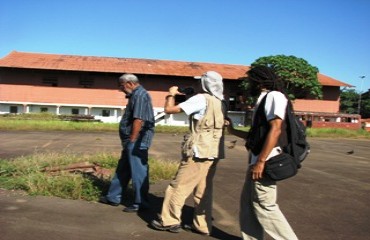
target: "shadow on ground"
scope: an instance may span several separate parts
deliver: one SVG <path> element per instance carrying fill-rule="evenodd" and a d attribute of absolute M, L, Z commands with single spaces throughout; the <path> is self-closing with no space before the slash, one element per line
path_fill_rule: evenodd
<path fill-rule="evenodd" d="M 138 213 L 138 215 L 141 219 L 147 223 L 147 227 L 150 228 L 150 222 L 154 219 L 158 219 L 158 214 L 160 213 L 162 206 L 163 201 L 163 197 L 159 197 L 152 194 L 150 194 L 149 198 L 151 206 L 152 207 L 148 210 L 144 211 Z M 240 238 L 241 237 L 231 235 L 214 226 L 213 227 L 211 236 L 215 239 L 226 240 L 239 240 Z M 187 205 L 184 205 L 184 206 L 182 210 L 182 224 L 191 224 L 192 222 L 192 218 L 194 210 L 194 208 Z M 176 233 L 172 233 L 168 232 L 168 234 L 174 234 Z M 155 230 L 153 229 L 153 231 L 157 231 Z M 126 205 L 126 203 L 123 204 Z"/>

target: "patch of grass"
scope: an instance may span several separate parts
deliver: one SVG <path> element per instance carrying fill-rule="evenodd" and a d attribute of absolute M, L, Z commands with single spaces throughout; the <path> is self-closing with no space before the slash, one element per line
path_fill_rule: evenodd
<path fill-rule="evenodd" d="M 46 167 L 62 167 L 70 164 L 84 162 L 95 163 L 104 168 L 110 169 L 113 173 L 120 155 L 103 153 L 95 155 L 80 155 L 68 153 L 51 153 L 38 153 L 28 156 L 19 157 L 9 160 L 0 159 L 0 188 L 23 190 L 32 195 L 55 196 L 70 199 L 83 199 L 89 201 L 96 201 L 101 195 L 107 191 L 110 183 L 110 179 L 104 179 L 85 173 L 72 173 L 65 171 L 53 173 L 42 171 Z M 176 172 L 178 164 L 159 160 L 149 159 L 150 171 L 150 182 L 161 180 L 171 179 Z"/>
<path fill-rule="evenodd" d="M 110 123 L 92 122 L 74 122 L 70 121 L 50 120 L 39 120 L 31 119 L 33 120 L 16 119 L 0 118 L 0 130 L 6 130 L 29 131 L 84 131 L 88 132 L 99 131 L 117 131 L 118 127 L 118 123 L 114 124 Z"/>
<path fill-rule="evenodd" d="M 4 114 L 0 115 L 0 119 L 17 120 L 49 120 L 47 121 L 58 120 L 59 118 L 59 116 L 55 114 L 45 112 L 43 113 L 28 113 L 14 114 L 10 113 L 8 114 Z"/>
<path fill-rule="evenodd" d="M 149 159 L 150 171 L 149 176 L 150 174 L 150 182 L 155 182 L 161 180 L 168 180 L 173 178 L 178 168 L 179 164 L 179 163 L 176 162 L 159 160 Z"/>
<path fill-rule="evenodd" d="M 66 116 L 58 116 L 54 114 L 46 113 L 29 113 L 27 114 L 6 114 L 0 115 L 0 130 L 34 131 L 77 131 L 94 132 L 98 131 L 111 132 L 118 132 L 118 123 L 87 122 L 62 121 Z M 310 137 L 315 137 L 359 138 L 370 139 L 370 133 L 362 129 L 356 130 L 333 128 L 322 128 L 318 129 L 314 128 L 307 128 L 307 135 Z M 155 133 L 183 134 L 189 131 L 187 126 L 171 126 L 157 125 L 155 128 Z M 235 127 L 238 129 L 248 131 L 250 127 Z M 227 130 L 225 134 L 228 134 Z"/>
<path fill-rule="evenodd" d="M 353 130 L 337 128 L 307 128 L 307 136 L 312 137 L 334 138 L 338 137 L 341 138 L 355 138 L 370 139 L 370 133 L 365 130 L 361 129 L 357 130 Z"/>
<path fill-rule="evenodd" d="M 349 129 L 335 128 L 307 128 L 306 131 L 307 136 L 310 137 L 331 138 L 353 138 L 366 139 L 370 139 L 370 133 L 363 129 L 353 130 Z M 249 131 L 250 127 L 237 127 L 235 128 L 244 131 Z"/>
<path fill-rule="evenodd" d="M 172 134 L 176 133 L 180 134 L 189 132 L 189 127 L 187 126 L 171 126 L 157 125 L 155 128 L 155 132 L 158 133 L 172 133 Z"/>

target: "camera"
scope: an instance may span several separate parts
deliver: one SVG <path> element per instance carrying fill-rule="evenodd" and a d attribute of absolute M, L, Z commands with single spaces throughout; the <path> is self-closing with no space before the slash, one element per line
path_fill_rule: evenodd
<path fill-rule="evenodd" d="M 186 95 L 190 95 L 194 93 L 194 89 L 191 87 L 186 87 L 182 88 L 178 88 L 178 90 L 179 92 L 184 94 Z"/>
<path fill-rule="evenodd" d="M 178 90 L 181 94 L 182 93 L 186 95 L 176 95 L 175 98 L 175 102 L 176 104 L 186 101 L 187 97 L 193 94 L 194 94 L 194 88 L 190 87 L 179 87 Z"/>

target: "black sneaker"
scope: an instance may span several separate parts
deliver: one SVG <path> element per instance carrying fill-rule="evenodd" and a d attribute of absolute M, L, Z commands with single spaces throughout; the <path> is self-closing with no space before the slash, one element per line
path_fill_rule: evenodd
<path fill-rule="evenodd" d="M 184 223 L 183 228 L 186 231 L 191 231 L 191 232 L 199 234 L 205 236 L 210 236 L 210 233 L 208 233 L 202 232 L 196 229 L 193 225 L 185 224 Z"/>
<path fill-rule="evenodd" d="M 121 203 L 117 203 L 109 201 L 105 196 L 104 196 L 100 198 L 99 201 L 101 203 L 113 206 L 119 206 L 120 204 Z"/>
<path fill-rule="evenodd" d="M 163 226 L 162 222 L 160 222 L 156 220 L 152 220 L 152 223 L 151 221 L 150 226 L 154 229 L 162 231 L 168 231 L 174 233 L 179 233 L 181 230 L 181 226 L 178 224 L 166 226 Z"/>

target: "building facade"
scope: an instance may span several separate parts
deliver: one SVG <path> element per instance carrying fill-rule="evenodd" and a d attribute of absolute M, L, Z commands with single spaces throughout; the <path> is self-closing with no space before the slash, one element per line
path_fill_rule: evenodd
<path fill-rule="evenodd" d="M 117 80 L 122 73 L 132 73 L 138 76 L 142 84 L 149 92 L 152 97 L 157 124 L 170 125 L 188 125 L 188 120 L 185 114 L 169 115 L 163 113 L 164 102 L 169 87 L 175 85 L 183 87 L 188 86 L 196 87 L 197 81 L 192 77 L 210 70 L 217 71 L 224 77 L 225 97 L 229 105 L 229 115 L 237 125 L 245 125 L 247 115 L 240 106 L 239 98 L 244 94 L 239 86 L 249 66 L 221 64 L 188 62 L 142 59 L 99 57 L 47 54 L 18 52 L 14 51 L 0 60 L 0 114 L 14 113 L 48 112 L 63 115 L 91 115 L 104 122 L 118 122 L 123 114 L 127 100 L 122 92 L 118 91 Z M 340 88 L 349 85 L 326 76 L 319 73 L 318 78 L 323 87 L 324 98 L 320 100 L 310 99 L 298 99 L 294 101 L 294 109 L 302 115 L 302 120 L 307 121 L 313 128 L 322 126 L 316 122 L 331 122 L 338 123 L 338 119 L 343 120 L 344 116 L 338 117 Z M 348 115 L 346 122 L 353 123 L 360 122 L 357 115 Z M 356 128 L 355 124 L 349 128 Z M 320 118 L 320 113 L 324 119 Z"/>

